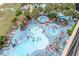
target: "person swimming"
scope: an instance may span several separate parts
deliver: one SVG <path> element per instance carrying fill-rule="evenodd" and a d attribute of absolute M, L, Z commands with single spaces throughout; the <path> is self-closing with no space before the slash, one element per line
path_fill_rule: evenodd
<path fill-rule="evenodd" d="M 34 42 L 34 38 L 32 41 Z"/>
<path fill-rule="evenodd" d="M 27 36 L 27 40 L 28 39 L 31 37 Z"/>
<path fill-rule="evenodd" d="M 13 44 L 12 47 L 15 47 L 16 45 L 17 44 Z"/>

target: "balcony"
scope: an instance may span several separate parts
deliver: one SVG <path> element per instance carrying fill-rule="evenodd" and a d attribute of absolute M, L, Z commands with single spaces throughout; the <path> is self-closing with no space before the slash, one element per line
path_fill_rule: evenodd
<path fill-rule="evenodd" d="M 78 22 L 70 38 L 68 42 L 67 43 L 66 47 L 63 52 L 62 55 L 63 56 L 75 56 L 77 52 L 79 43 L 79 19 Z"/>

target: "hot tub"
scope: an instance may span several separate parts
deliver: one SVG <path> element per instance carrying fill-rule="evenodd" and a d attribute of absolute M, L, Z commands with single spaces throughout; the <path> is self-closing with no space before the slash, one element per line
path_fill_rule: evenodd
<path fill-rule="evenodd" d="M 46 16 L 39 16 L 37 20 L 41 23 L 45 23 L 49 21 L 49 18 Z"/>

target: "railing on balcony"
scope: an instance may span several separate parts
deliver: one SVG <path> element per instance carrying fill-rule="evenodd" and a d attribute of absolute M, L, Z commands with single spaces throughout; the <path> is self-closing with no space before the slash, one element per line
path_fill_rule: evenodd
<path fill-rule="evenodd" d="M 79 41 L 79 19 L 78 22 L 70 38 L 68 42 L 67 43 L 66 47 L 63 52 L 62 55 L 64 56 L 75 55 L 77 47 L 78 47 Z"/>
<path fill-rule="evenodd" d="M 73 41 L 71 46 L 70 47 L 68 51 L 67 56 L 75 56 L 79 45 L 79 27 L 77 31 L 77 32 Z"/>

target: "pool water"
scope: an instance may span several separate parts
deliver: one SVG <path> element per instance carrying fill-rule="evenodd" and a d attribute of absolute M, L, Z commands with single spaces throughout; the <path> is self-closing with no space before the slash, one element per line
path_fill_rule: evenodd
<path fill-rule="evenodd" d="M 4 51 L 4 55 L 13 56 L 26 56 L 33 55 L 33 54 L 36 50 L 36 54 L 39 55 L 41 55 L 37 53 L 42 51 L 39 50 L 41 50 L 45 51 L 46 47 L 53 41 L 56 39 L 61 37 L 61 32 L 64 32 L 63 38 L 60 39 L 62 40 L 58 43 L 60 43 L 60 47 L 64 47 L 66 45 L 63 45 L 63 43 L 64 41 L 69 39 L 69 36 L 67 34 L 67 29 L 71 27 L 70 25 L 65 26 L 67 27 L 63 27 L 59 25 L 58 25 L 55 23 L 49 23 L 47 26 L 42 24 L 38 22 L 33 19 L 26 29 L 22 31 L 21 32 L 20 28 L 17 29 L 14 34 L 11 38 L 10 45 L 7 51 Z M 44 16 L 40 16 L 39 18 L 41 22 L 42 21 L 44 23 L 48 21 L 48 18 Z M 72 21 L 72 23 L 71 26 L 73 23 Z M 53 53 L 52 55 L 54 55 Z"/>
<path fill-rule="evenodd" d="M 52 23 L 54 24 L 49 24 L 46 29 L 48 32 L 48 34 L 49 32 L 51 36 L 55 37 L 57 37 L 55 36 L 60 37 L 61 31 L 61 27 L 56 24 Z"/>
<path fill-rule="evenodd" d="M 11 49 L 8 54 L 9 55 L 13 55 L 14 57 L 14 55 L 17 56 L 23 56 L 32 54 L 34 51 L 42 49 L 45 49 L 46 47 L 49 43 L 48 39 L 42 32 L 43 30 L 44 29 L 39 26 L 36 26 L 36 24 L 32 26 L 29 26 L 35 23 L 32 23 L 35 21 L 31 21 L 33 22 L 28 26 L 28 28 L 27 28 L 23 31 L 22 31 L 18 28 L 15 33 L 13 37 L 12 38 L 12 44 L 19 44 L 17 46 L 12 49 L 13 50 L 15 51 L 13 52 L 11 52 Z M 20 52 L 19 53 L 19 51 L 20 51 Z M 11 54 L 9 54 L 9 53 L 10 53 Z"/>
<path fill-rule="evenodd" d="M 36 50 L 45 49 L 45 48 L 49 43 L 47 37 L 44 34 L 41 33 L 41 31 L 38 31 L 39 28 L 37 27 L 37 28 L 35 27 L 35 28 L 33 28 L 33 30 L 31 29 L 33 32 L 32 33 L 33 33 L 33 37 L 31 37 L 28 39 L 25 37 L 26 41 L 18 46 L 17 46 L 14 52 L 13 55 L 17 56 L 18 55 L 24 56 L 24 55 L 30 55 L 32 53 L 37 50 Z M 38 30 L 36 31 L 36 30 Z M 41 36 L 43 36 L 41 37 Z M 18 51 L 18 50 L 20 50 Z M 21 51 L 19 52 L 19 51 Z M 40 35 L 39 35 L 40 34 Z M 44 43 L 45 43 L 45 44 Z"/>
<path fill-rule="evenodd" d="M 48 17 L 46 16 L 39 16 L 38 19 L 39 22 L 44 23 L 49 21 Z"/>
<path fill-rule="evenodd" d="M 51 35 L 49 35 L 53 37 L 53 40 L 56 36 L 54 36 L 60 32 L 59 29 L 53 29 L 53 31 L 52 30 L 50 30 L 50 26 L 58 26 L 56 24 L 50 24 L 48 26 L 43 27 L 36 25 L 37 23 L 35 23 L 36 21 L 32 21 L 31 24 L 28 26 L 28 28 L 25 29 L 24 31 L 22 31 L 19 28 L 16 31 L 13 37 L 12 37 L 12 44 L 19 44 L 13 48 L 13 50 L 14 52 L 11 52 L 11 50 L 9 51 L 10 52 L 10 54 L 8 53 L 9 55 L 13 55 L 13 56 L 25 56 L 25 55 L 31 55 L 35 51 L 45 49 L 49 43 L 49 38 L 43 33 L 43 30 L 47 31 L 48 32 L 50 33 L 51 32 L 53 34 L 53 36 Z M 33 25 L 31 26 L 31 25 Z M 33 23 L 34 22 L 34 23 Z M 33 24 L 34 24 L 34 25 Z M 58 28 L 58 27 L 57 27 Z M 50 31 L 50 32 L 49 32 Z M 20 52 L 19 52 L 20 51 Z"/>

